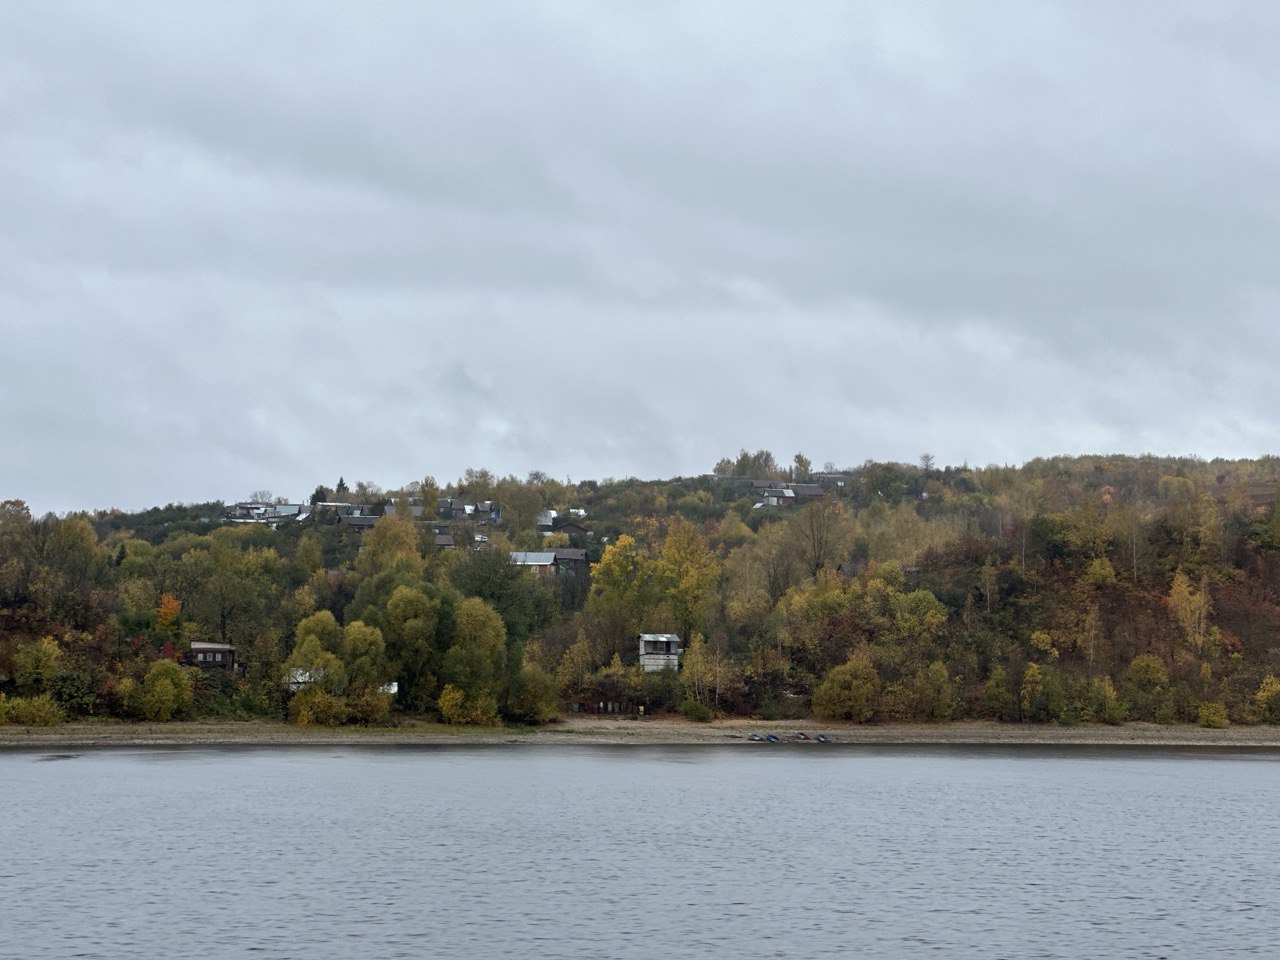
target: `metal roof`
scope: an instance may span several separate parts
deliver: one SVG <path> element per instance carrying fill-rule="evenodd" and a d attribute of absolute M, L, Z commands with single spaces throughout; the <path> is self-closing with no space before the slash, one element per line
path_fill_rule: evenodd
<path fill-rule="evenodd" d="M 554 551 L 548 552 L 525 552 L 515 551 L 510 554 L 510 562 L 514 564 L 536 566 L 551 565 L 555 563 L 556 555 Z"/>

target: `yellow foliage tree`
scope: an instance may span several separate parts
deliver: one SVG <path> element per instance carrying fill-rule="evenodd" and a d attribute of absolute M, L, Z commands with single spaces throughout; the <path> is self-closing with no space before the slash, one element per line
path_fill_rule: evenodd
<path fill-rule="evenodd" d="M 689 522 L 680 517 L 672 524 L 664 541 L 660 557 L 657 562 L 657 574 L 667 602 L 683 637 L 691 637 L 694 631 L 703 627 L 719 581 L 720 565 L 698 530 Z"/>

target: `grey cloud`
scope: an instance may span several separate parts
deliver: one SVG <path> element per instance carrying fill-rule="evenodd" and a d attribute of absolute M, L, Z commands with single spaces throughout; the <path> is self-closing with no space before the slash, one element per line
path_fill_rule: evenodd
<path fill-rule="evenodd" d="M 1092 4 L 819 4 L 796 8 L 709 3 L 620 8 L 567 4 L 344 6 L 221 4 L 215 9 L 15 3 L 0 9 L 0 388 L 0 494 L 55 508 L 238 496 L 264 486 L 296 497 L 342 473 L 393 485 L 429 472 L 445 480 L 469 465 L 590 476 L 699 472 L 742 445 L 851 463 L 870 457 L 985 462 L 1088 450 L 1256 455 L 1277 445 L 1276 392 L 1267 371 L 1277 299 L 1280 64 L 1272 57 L 1280 16 L 1264 5 Z"/>

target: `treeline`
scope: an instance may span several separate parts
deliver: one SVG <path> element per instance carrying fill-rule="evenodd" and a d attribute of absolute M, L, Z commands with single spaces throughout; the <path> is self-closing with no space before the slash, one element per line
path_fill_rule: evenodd
<path fill-rule="evenodd" d="M 1193 458 L 1081 457 L 1035 460 L 1021 467 L 935 467 L 932 460 L 816 469 L 802 454 L 783 467 L 768 451 L 744 452 L 696 479 L 560 482 L 540 473 L 517 479 L 474 469 L 443 487 L 430 477 L 390 492 L 369 483 L 317 487 L 311 502 L 359 502 L 383 517 L 362 534 L 328 511 L 276 526 L 222 524 L 222 504 L 174 505 L 140 513 L 32 517 L 20 500 L 0 508 L 0 713 L 17 723 L 55 722 L 62 717 L 289 717 L 301 723 L 383 723 L 405 714 L 457 723 L 544 722 L 566 708 L 679 710 L 696 719 L 718 714 L 932 721 L 976 717 L 1025 722 L 1276 722 L 1280 717 L 1280 459 L 1204 462 Z M 456 550 L 437 547 L 435 507 L 440 496 L 497 504 L 501 522 L 449 519 Z M 686 644 L 680 672 L 642 673 L 636 635 L 675 632 Z M 587 563 L 540 576 L 509 562 L 511 550 L 585 549 Z M 236 672 L 185 665 L 193 642 L 234 645 Z M 766 506 L 762 488 L 805 483 L 805 497 Z M 546 510 L 575 520 L 561 532 L 545 530 Z"/>

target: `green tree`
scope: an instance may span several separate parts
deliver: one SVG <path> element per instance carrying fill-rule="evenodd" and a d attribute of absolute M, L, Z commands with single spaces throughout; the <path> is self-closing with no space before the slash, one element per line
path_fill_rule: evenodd
<path fill-rule="evenodd" d="M 162 659 L 154 662 L 143 680 L 141 695 L 141 709 L 147 720 L 166 722 L 188 710 L 194 697 L 194 682 L 189 671 L 170 659 Z"/>
<path fill-rule="evenodd" d="M 333 614 L 326 609 L 300 620 L 295 630 L 296 646 L 300 647 L 312 640 L 322 650 L 338 655 L 342 648 L 342 630 Z"/>
<path fill-rule="evenodd" d="M 19 693 L 30 695 L 52 693 L 54 681 L 61 667 L 62 651 L 52 637 L 45 637 L 41 640 L 19 645 L 14 654 L 14 680 Z"/>
<path fill-rule="evenodd" d="M 796 453 L 793 459 L 792 478 L 795 482 L 800 483 L 808 482 L 810 478 L 812 469 L 812 462 L 801 453 Z"/>
<path fill-rule="evenodd" d="M 494 495 L 501 509 L 503 521 L 510 532 L 534 530 L 543 508 L 541 496 L 536 487 L 522 483 L 513 477 L 508 477 L 498 483 Z"/>
<path fill-rule="evenodd" d="M 348 678 L 344 664 L 337 655 L 324 647 L 319 634 L 311 633 L 303 637 L 290 655 L 285 664 L 286 675 L 291 678 L 291 682 L 299 682 L 332 695 L 340 695 L 346 690 Z"/>
<path fill-rule="evenodd" d="M 346 671 L 348 690 L 376 690 L 388 682 L 390 673 L 386 659 L 384 639 L 380 629 L 356 621 L 347 625 L 343 632 L 342 659 Z"/>
<path fill-rule="evenodd" d="M 997 665 L 992 671 L 983 687 L 983 704 L 988 714 L 994 719 L 1002 721 L 1016 720 L 1017 704 L 1009 689 L 1007 673 L 1003 666 Z"/>
<path fill-rule="evenodd" d="M 954 690 L 947 668 L 942 662 L 936 661 L 916 672 L 915 690 L 919 719 L 934 722 L 939 722 L 951 719 L 955 708 Z"/>
<path fill-rule="evenodd" d="M 488 604 L 477 598 L 467 598 L 456 604 L 454 642 L 444 659 L 443 674 L 446 683 L 463 694 L 465 701 L 465 714 L 488 715 L 487 704 L 490 699 L 496 705 L 504 692 L 501 688 L 506 675 L 506 632 L 501 617 Z"/>
<path fill-rule="evenodd" d="M 308 534 L 300 540 L 294 555 L 294 566 L 302 579 L 307 579 L 318 570 L 323 569 L 324 564 L 323 554 L 319 538 L 313 534 Z"/>
<path fill-rule="evenodd" d="M 814 693 L 813 710 L 817 716 L 830 719 L 845 719 L 860 723 L 870 720 L 876 711 L 880 694 L 880 677 L 869 656 L 860 652 L 854 654 L 847 663 L 838 666 L 829 671 Z"/>
<path fill-rule="evenodd" d="M 1134 658 L 1127 671 L 1126 684 L 1130 706 L 1135 719 L 1153 721 L 1162 716 L 1167 707 L 1169 675 L 1162 661 L 1153 654 L 1143 654 Z"/>
<path fill-rule="evenodd" d="M 690 700 L 705 706 L 710 706 L 715 677 L 715 665 L 714 660 L 701 634 L 694 634 L 690 639 L 683 655 L 680 674 L 685 700 Z"/>
<path fill-rule="evenodd" d="M 396 587 L 387 603 L 385 615 L 387 651 L 393 663 L 399 688 L 398 696 L 401 703 L 415 710 L 425 710 L 436 696 L 443 655 L 440 626 L 442 603 L 438 595 L 429 596 L 425 591 L 402 584 Z"/>
<path fill-rule="evenodd" d="M 559 688 L 554 678 L 539 667 L 526 663 L 519 671 L 509 699 L 510 703 L 509 712 L 512 719 L 523 722 L 538 724 L 550 723 L 558 717 Z"/>

